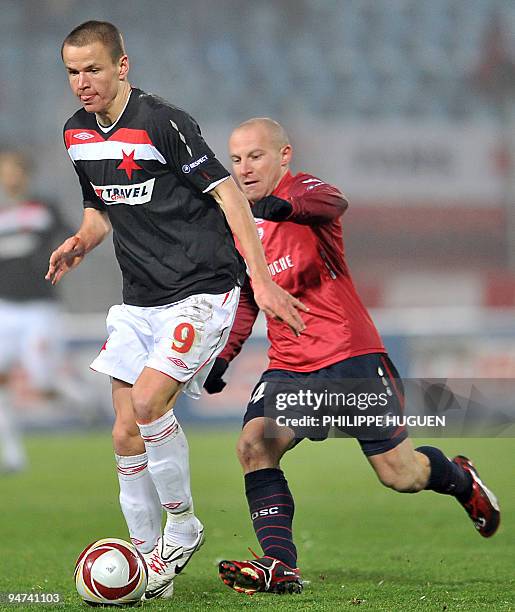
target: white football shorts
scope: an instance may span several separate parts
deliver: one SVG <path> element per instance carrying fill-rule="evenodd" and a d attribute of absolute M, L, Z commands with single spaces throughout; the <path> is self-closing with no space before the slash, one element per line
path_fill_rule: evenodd
<path fill-rule="evenodd" d="M 15 364 L 21 365 L 28 377 L 30 384 L 38 391 L 48 391 L 54 389 L 59 368 L 62 363 L 64 348 L 64 339 L 61 331 L 62 323 L 59 305 L 49 301 L 41 300 L 25 302 L 16 302 L 4 300 L 0 300 L 0 372 L 6 375 Z"/>
<path fill-rule="evenodd" d="M 123 304 L 111 306 L 106 321 L 108 338 L 97 357 L 90 366 L 94 370 L 133 385 L 145 367 L 157 370 L 186 385 L 181 389 L 189 396 L 195 399 L 200 397 L 205 380 L 215 359 L 226 344 L 236 313 L 240 291 L 239 286 L 226 293 L 214 295 L 208 294 L 197 294 L 171 304 L 152 307 L 141 307 Z"/>

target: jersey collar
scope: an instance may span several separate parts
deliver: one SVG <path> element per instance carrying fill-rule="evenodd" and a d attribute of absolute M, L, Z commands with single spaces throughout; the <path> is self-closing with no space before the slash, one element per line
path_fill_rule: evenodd
<path fill-rule="evenodd" d="M 102 126 L 98 121 L 98 120 L 95 114 L 95 120 L 99 129 L 106 134 L 110 132 L 118 123 L 124 114 L 127 107 L 131 98 L 132 92 L 132 88 L 131 88 L 125 104 L 122 109 L 118 117 L 115 122 L 108 126 Z"/>

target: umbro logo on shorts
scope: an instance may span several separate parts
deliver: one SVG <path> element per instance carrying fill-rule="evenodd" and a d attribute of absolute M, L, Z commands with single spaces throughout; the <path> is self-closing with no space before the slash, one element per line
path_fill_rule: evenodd
<path fill-rule="evenodd" d="M 166 358 L 177 366 L 181 368 L 188 369 L 188 366 L 179 358 L 168 357 Z"/>

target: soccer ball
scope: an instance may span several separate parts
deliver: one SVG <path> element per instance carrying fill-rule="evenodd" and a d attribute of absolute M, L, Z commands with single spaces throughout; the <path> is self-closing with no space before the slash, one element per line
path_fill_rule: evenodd
<path fill-rule="evenodd" d="M 106 538 L 94 542 L 85 548 L 79 556 L 76 563 L 74 575 L 77 591 L 83 600 L 90 605 L 108 605 L 121 606 L 135 604 L 140 601 L 146 589 L 148 577 L 146 564 L 142 556 L 132 544 L 123 540 L 114 538 Z"/>

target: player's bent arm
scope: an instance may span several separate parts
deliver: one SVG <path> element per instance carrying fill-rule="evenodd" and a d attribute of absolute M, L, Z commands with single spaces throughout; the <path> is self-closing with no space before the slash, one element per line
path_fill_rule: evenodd
<path fill-rule="evenodd" d="M 211 194 L 222 208 L 233 233 L 238 239 L 244 252 L 244 256 L 252 279 L 254 288 L 259 284 L 266 284 L 272 282 L 261 243 L 257 234 L 255 223 L 247 200 L 232 178 L 228 178 L 216 187 Z"/>
<path fill-rule="evenodd" d="M 53 285 L 57 284 L 65 274 L 80 264 L 87 253 L 88 253 L 101 243 L 109 233 L 111 229 L 110 223 L 106 213 L 92 208 L 86 208 L 84 211 L 82 224 L 76 234 L 68 238 L 51 254 L 49 262 L 49 267 L 45 278 L 50 281 Z"/>
<path fill-rule="evenodd" d="M 240 244 L 251 276 L 254 295 L 257 305 L 270 317 L 285 321 L 297 335 L 304 330 L 305 326 L 297 310 L 298 309 L 306 311 L 307 309 L 300 301 L 290 295 L 273 282 L 267 266 L 262 246 L 257 233 L 255 224 L 248 202 L 231 177 L 221 183 L 210 193 L 220 205 L 226 217 L 230 227 Z"/>
<path fill-rule="evenodd" d="M 339 190 L 328 184 L 321 183 L 317 186 L 309 185 L 303 193 L 290 195 L 287 200 L 273 195 L 268 195 L 252 204 L 252 212 L 254 217 L 276 222 L 288 221 L 294 223 L 315 226 L 330 222 L 340 217 L 348 207 L 348 203 Z"/>
<path fill-rule="evenodd" d="M 290 200 L 292 207 L 292 212 L 287 220 L 298 224 L 317 225 L 327 223 L 342 216 L 347 209 L 349 204 L 345 197 L 339 191 L 332 187 L 330 190 L 315 187 L 310 191 L 299 196 L 292 196 Z"/>

